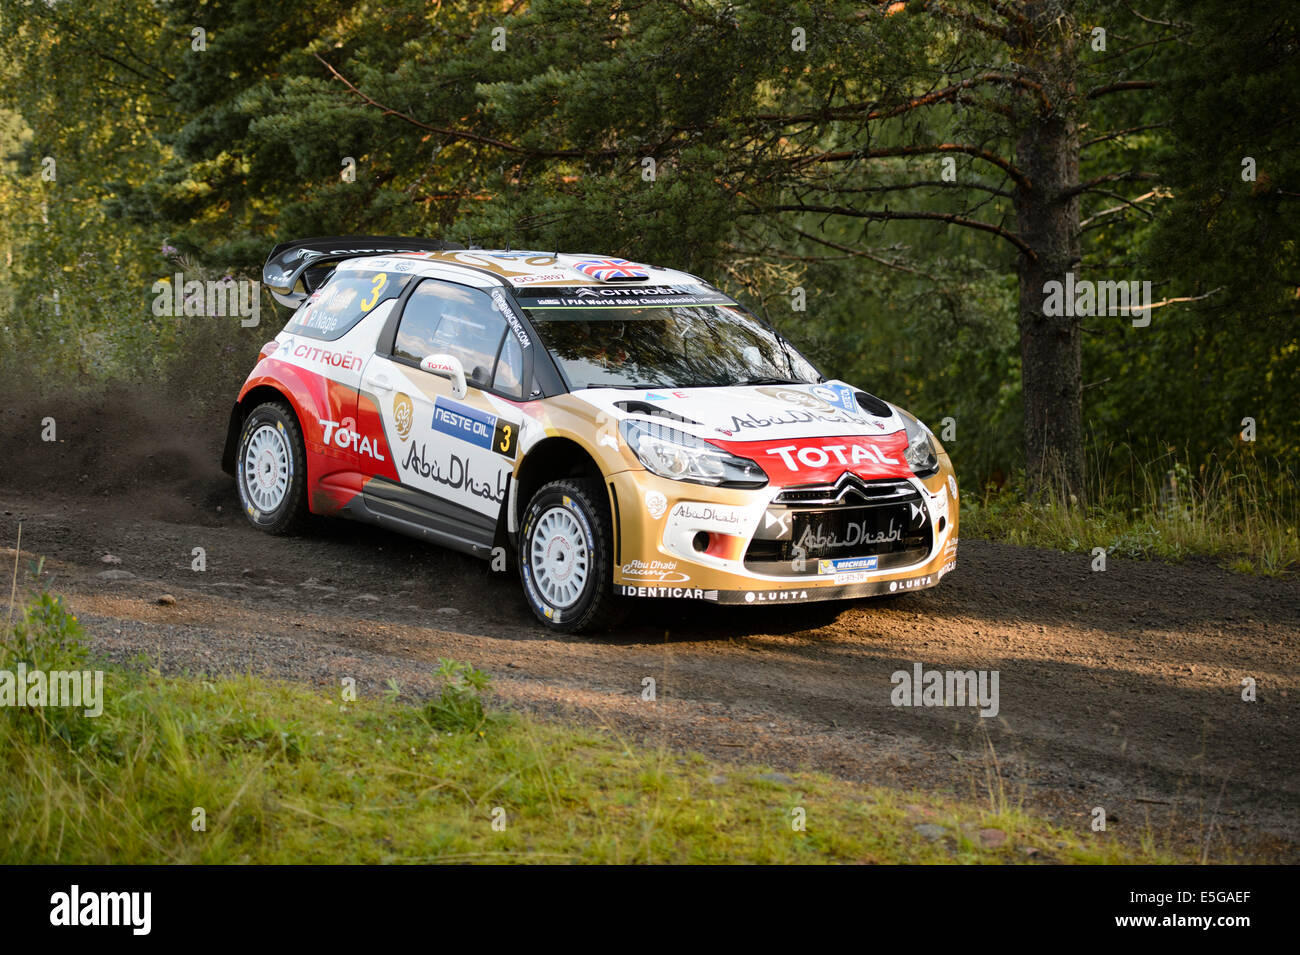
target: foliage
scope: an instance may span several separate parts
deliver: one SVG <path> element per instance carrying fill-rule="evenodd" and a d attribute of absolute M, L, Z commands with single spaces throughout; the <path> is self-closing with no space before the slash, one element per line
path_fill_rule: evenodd
<path fill-rule="evenodd" d="M 205 395 L 227 394 L 277 318 L 267 298 L 260 331 L 230 320 L 157 317 L 150 310 L 153 283 L 177 270 L 254 279 L 270 245 L 293 235 L 361 232 L 438 235 L 478 244 L 610 252 L 707 274 L 812 353 L 827 373 L 855 381 L 932 422 L 953 418 L 957 436 L 946 441 L 965 484 L 1004 483 L 1025 464 L 1015 247 L 1001 234 L 897 214 L 959 215 L 1014 232 L 1016 187 L 1008 171 L 975 152 L 914 151 L 954 142 L 1022 163 L 1016 134 L 1037 98 L 1026 64 L 1037 54 L 1003 33 L 1030 4 L 704 2 L 641 4 L 544 0 L 509 7 L 473 2 L 291 0 L 283 5 L 105 0 L 52 5 L 0 0 L 0 363 L 26 383 L 203 372 Z M 1150 279 L 1161 306 L 1145 329 L 1116 316 L 1084 322 L 1083 414 L 1094 452 L 1121 441 L 1149 460 L 1177 447 L 1193 470 L 1233 451 L 1246 418 L 1255 420 L 1259 453 L 1291 474 L 1300 464 L 1300 350 L 1296 263 L 1300 60 L 1295 13 L 1283 7 L 1246 12 L 1226 0 L 1150 0 L 1151 6 L 1083 0 L 1059 4 L 1074 44 L 1069 102 L 1079 129 L 1080 277 Z M 57 182 L 41 179 L 44 157 L 57 159 Z M 1255 182 L 1241 180 L 1244 156 L 1259 165 Z M 356 161 L 355 182 L 340 178 L 346 157 Z"/>
<path fill-rule="evenodd" d="M 1086 507 L 1057 499 L 1029 502 L 1014 485 L 999 489 L 991 485 L 978 494 L 970 488 L 962 499 L 962 533 L 967 536 L 990 537 L 1016 543 L 1087 553 L 1102 548 L 1109 557 L 1176 560 L 1197 556 L 1215 557 L 1236 571 L 1275 577 L 1300 566 L 1300 477 L 1276 460 L 1264 459 L 1257 450 L 1242 448 L 1192 466 L 1171 450 L 1158 459 L 1141 458 L 1133 445 L 1121 444 L 1099 449 L 1093 459 L 1108 462 L 1092 474 L 1093 489 Z"/>
<path fill-rule="evenodd" d="M 443 683 L 438 697 L 426 704 L 424 712 L 430 724 L 437 729 L 465 732 L 478 730 L 484 723 L 486 719 L 482 698 L 490 683 L 489 675 L 467 664 L 449 659 L 441 659 L 437 673 Z"/>

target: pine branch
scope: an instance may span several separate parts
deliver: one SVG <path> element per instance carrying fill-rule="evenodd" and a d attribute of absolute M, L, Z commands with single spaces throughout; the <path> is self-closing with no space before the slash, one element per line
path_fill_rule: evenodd
<path fill-rule="evenodd" d="M 1117 92 L 1154 89 L 1159 87 L 1159 82 L 1151 80 L 1132 80 L 1118 82 L 1094 88 L 1086 94 L 1086 99 L 1094 99 Z"/>
<path fill-rule="evenodd" d="M 859 118 L 864 122 L 892 118 L 915 109 L 956 98 L 959 94 L 976 86 L 992 83 L 1008 84 L 1036 93 L 1044 109 L 1051 111 L 1051 104 L 1042 85 L 1025 77 L 992 71 L 987 71 L 978 75 L 885 108 L 872 109 L 875 103 L 860 103 L 836 107 L 828 107 L 817 111 L 798 114 L 758 114 L 753 117 L 757 121 L 783 123 L 810 122 L 859 117 L 863 110 L 871 110 Z M 974 101 L 973 105 L 980 106 L 979 101 Z"/>
<path fill-rule="evenodd" d="M 916 146 L 888 147 L 879 149 L 827 152 L 805 158 L 799 164 L 841 162 L 866 159 L 947 153 L 963 153 L 986 161 L 1002 169 L 1025 191 L 1033 190 L 1032 183 L 1024 173 L 1012 163 L 992 152 L 970 144 L 941 143 Z"/>
<path fill-rule="evenodd" d="M 1060 199 L 1068 199 L 1085 192 L 1094 191 L 1096 186 L 1109 182 L 1124 181 L 1155 180 L 1159 178 L 1155 173 L 1131 170 L 1119 173 L 1111 173 L 1099 176 L 1064 191 L 1060 195 Z"/>
<path fill-rule="evenodd" d="M 1037 261 L 1036 252 L 1018 235 L 997 225 L 949 213 L 924 211 L 858 210 L 851 207 L 834 205 L 830 206 L 802 204 L 781 204 L 760 207 L 740 214 L 757 214 L 791 212 L 846 216 L 874 221 L 914 220 L 940 222 L 964 227 L 993 234 L 1010 242 L 1024 255 L 1032 261 Z"/>
<path fill-rule="evenodd" d="M 367 106 L 380 110 L 382 115 L 395 117 L 418 128 L 454 139 L 492 146 L 507 152 L 537 158 L 606 158 L 616 155 L 616 150 L 540 150 L 522 146 L 473 132 L 428 124 L 394 108 L 385 106 L 364 93 L 346 78 L 332 65 L 317 53 L 313 52 L 313 56 L 338 80 L 342 83 Z"/>
<path fill-rule="evenodd" d="M 1162 128 L 1168 128 L 1171 124 L 1167 122 L 1160 122 L 1135 126 L 1103 134 L 1080 143 L 1080 150 L 1099 143 L 1120 138 L 1133 133 Z"/>

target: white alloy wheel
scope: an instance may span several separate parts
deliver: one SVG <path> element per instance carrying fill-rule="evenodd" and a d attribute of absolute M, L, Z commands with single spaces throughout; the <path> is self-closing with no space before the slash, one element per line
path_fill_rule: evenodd
<path fill-rule="evenodd" d="M 243 474 L 246 493 L 257 509 L 267 513 L 275 511 L 283 502 L 288 491 L 290 480 L 290 451 L 284 435 L 272 424 L 265 424 L 257 428 L 247 443 L 243 463 Z"/>
<path fill-rule="evenodd" d="M 586 585 L 590 567 L 590 544 L 580 523 L 566 507 L 553 506 L 541 515 L 531 538 L 529 561 L 535 582 L 545 600 L 556 608 L 568 608 L 578 601 Z"/>

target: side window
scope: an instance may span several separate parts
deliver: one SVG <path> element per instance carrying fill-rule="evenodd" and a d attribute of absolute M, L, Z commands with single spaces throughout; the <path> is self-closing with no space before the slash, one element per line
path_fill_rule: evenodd
<path fill-rule="evenodd" d="M 479 387 L 489 387 L 493 383 L 498 354 L 507 328 L 504 318 L 496 309 L 489 295 L 477 289 L 428 278 L 416 288 L 406 303 L 393 347 L 394 357 L 417 363 L 431 354 L 444 353 L 457 357 L 462 363 L 467 381 Z"/>
<path fill-rule="evenodd" d="M 342 336 L 381 303 L 397 297 L 411 279 L 410 275 L 352 268 L 336 270 L 330 278 L 299 307 L 284 330 L 297 335 L 324 340 L 333 340 Z"/>
<path fill-rule="evenodd" d="M 442 317 L 442 299 L 437 293 L 435 283 L 426 281 L 415 289 L 405 305 L 393 348 L 394 357 L 417 363 L 434 351 L 435 332 Z"/>
<path fill-rule="evenodd" d="M 524 365 L 522 348 L 517 338 L 513 335 L 506 335 L 497 364 L 493 386 L 495 390 L 505 395 L 516 398 L 523 398 L 522 382 Z"/>

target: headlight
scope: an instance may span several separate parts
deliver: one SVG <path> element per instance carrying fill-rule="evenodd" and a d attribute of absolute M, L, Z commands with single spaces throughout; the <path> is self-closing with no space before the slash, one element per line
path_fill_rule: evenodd
<path fill-rule="evenodd" d="M 927 476 L 935 472 L 938 466 L 937 453 L 928 429 L 911 415 L 902 414 L 909 443 L 905 453 L 906 462 L 918 476 Z"/>
<path fill-rule="evenodd" d="M 756 462 L 733 455 L 695 436 L 654 423 L 628 419 L 619 424 L 622 436 L 642 464 L 654 474 L 671 479 L 711 485 L 755 488 L 765 486 L 768 477 Z"/>

